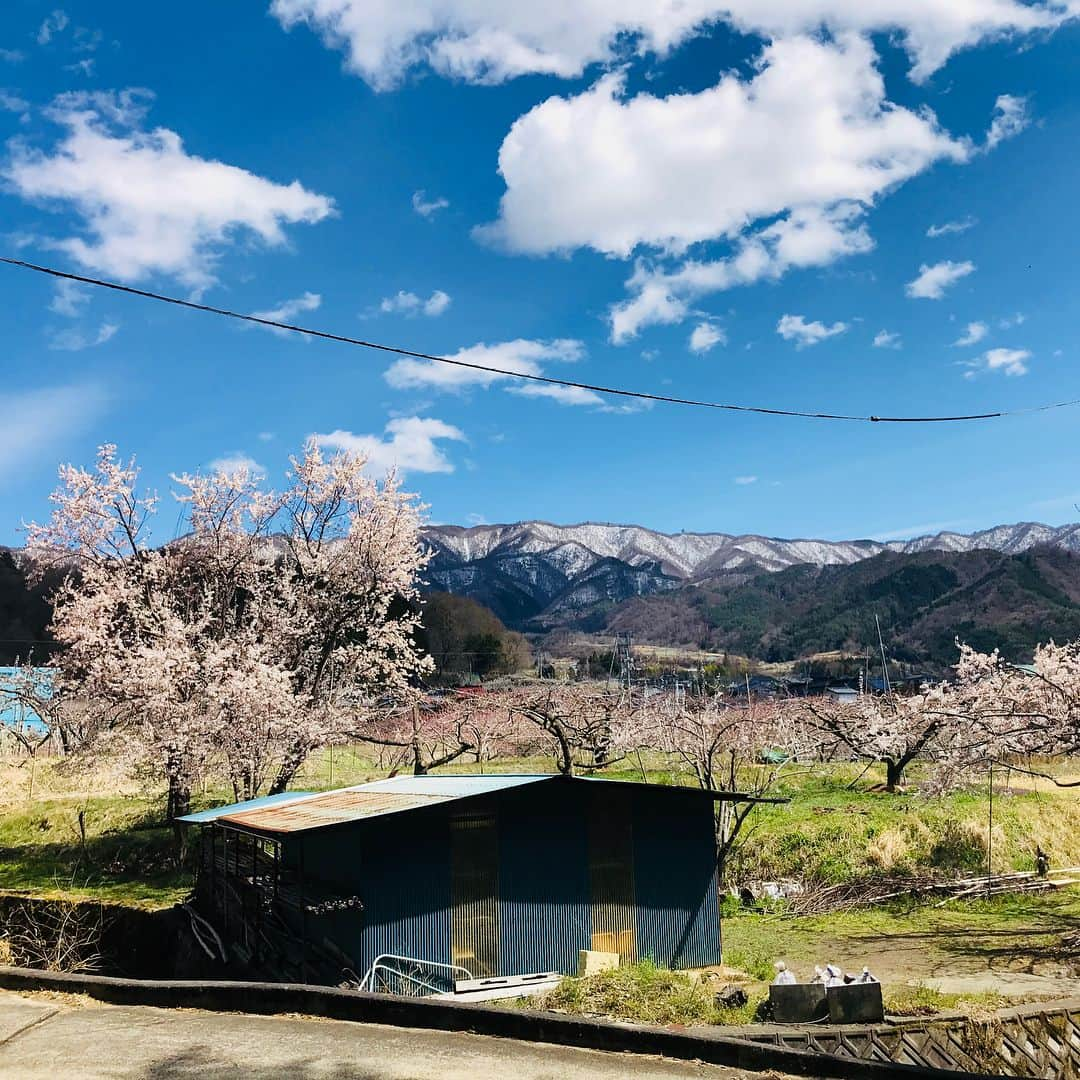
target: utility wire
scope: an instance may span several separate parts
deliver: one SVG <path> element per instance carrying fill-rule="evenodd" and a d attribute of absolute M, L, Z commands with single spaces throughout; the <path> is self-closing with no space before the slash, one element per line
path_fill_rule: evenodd
<path fill-rule="evenodd" d="M 589 391 L 603 395 L 646 401 L 742 413 L 838 421 L 884 423 L 941 423 L 988 420 L 1077 406 L 1079 399 L 1020 409 L 961 415 L 917 416 L 858 415 L 794 410 L 699 400 L 586 383 L 501 368 L 412 350 L 283 322 L 251 314 L 246 314 L 100 279 L 80 275 L 8 257 L 0 257 L 0 263 L 61 279 L 101 288 L 312 337 L 426 361 L 559 387 Z"/>

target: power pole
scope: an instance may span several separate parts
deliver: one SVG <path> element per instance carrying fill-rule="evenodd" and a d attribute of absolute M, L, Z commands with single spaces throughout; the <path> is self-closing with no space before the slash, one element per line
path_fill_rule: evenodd
<path fill-rule="evenodd" d="M 891 686 L 887 666 L 886 655 L 881 631 L 879 617 L 875 611 L 875 620 L 883 668 L 883 687 L 886 694 L 891 694 Z"/>
<path fill-rule="evenodd" d="M 631 689 L 633 669 L 632 644 L 631 633 L 617 633 L 616 644 L 616 660 L 619 667 L 620 687 L 627 690 Z"/>

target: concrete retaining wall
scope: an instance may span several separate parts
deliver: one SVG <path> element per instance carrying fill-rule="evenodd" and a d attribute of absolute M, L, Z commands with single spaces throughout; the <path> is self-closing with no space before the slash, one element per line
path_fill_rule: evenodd
<path fill-rule="evenodd" d="M 887 1024 L 845 1026 L 825 1025 L 781 1027 L 773 1025 L 724 1029 L 727 1034 L 784 1047 L 874 1061 L 887 1061 L 955 1071 L 983 1070 L 993 1075 L 1068 1080 L 1080 1077 L 1080 998 L 1007 1008 L 979 1020 L 957 1014 L 925 1018 L 896 1020 Z"/>
<path fill-rule="evenodd" d="M 810 1077 L 863 1078 L 938 1078 L 951 1075 L 939 1070 L 830 1055 L 705 1032 L 667 1029 L 536 1012 L 393 996 L 295 984 L 131 980 L 0 967 L 0 988 L 16 991 L 45 990 L 85 994 L 117 1004 L 177 1007 L 262 1014 L 295 1013 L 396 1026 L 476 1033 L 520 1040 L 620 1052 L 645 1053 L 760 1071 L 769 1070 Z"/>

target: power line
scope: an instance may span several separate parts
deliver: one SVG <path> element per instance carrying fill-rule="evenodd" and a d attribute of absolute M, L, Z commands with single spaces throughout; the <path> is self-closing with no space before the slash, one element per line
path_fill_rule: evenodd
<path fill-rule="evenodd" d="M 908 416 L 860 415 L 794 410 L 699 400 L 573 381 L 543 375 L 527 373 L 426 353 L 283 322 L 251 314 L 246 314 L 104 280 L 76 274 L 8 257 L 0 257 L 0 263 L 53 277 L 242 321 L 340 343 L 481 372 L 566 388 L 589 391 L 598 394 L 661 403 L 742 413 L 837 421 L 910 424 L 976 421 L 1003 418 L 1076 406 L 1080 404 L 1078 399 L 1027 408 L 972 414 L 936 416 Z"/>

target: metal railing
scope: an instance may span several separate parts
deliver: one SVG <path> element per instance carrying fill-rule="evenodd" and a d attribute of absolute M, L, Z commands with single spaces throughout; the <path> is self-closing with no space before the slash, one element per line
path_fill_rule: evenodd
<path fill-rule="evenodd" d="M 470 979 L 474 977 L 466 968 L 456 965 L 391 954 L 382 954 L 376 958 L 360 982 L 359 989 L 377 993 L 381 992 L 410 996 L 423 996 L 453 991 L 455 982 L 459 979 Z"/>

